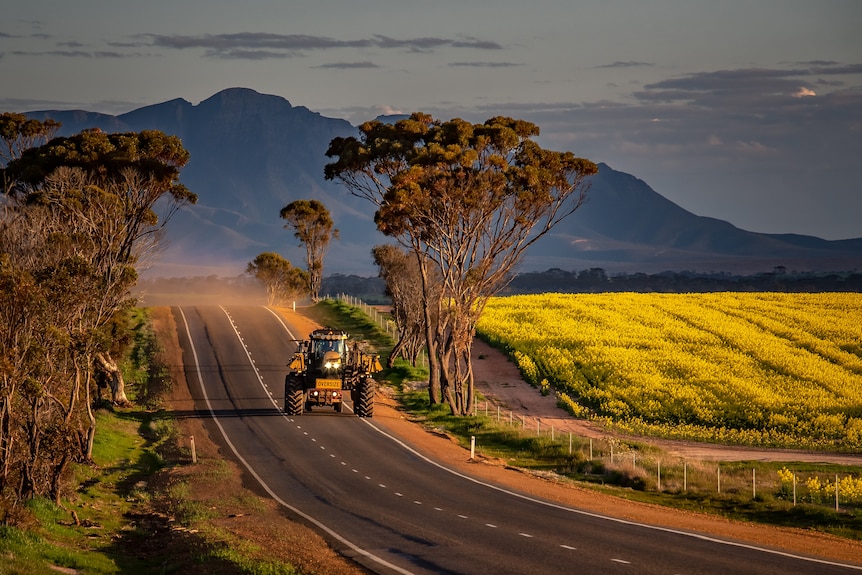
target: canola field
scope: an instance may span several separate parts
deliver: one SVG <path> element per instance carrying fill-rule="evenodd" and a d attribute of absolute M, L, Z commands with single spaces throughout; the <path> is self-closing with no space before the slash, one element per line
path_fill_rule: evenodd
<path fill-rule="evenodd" d="M 862 450 L 862 293 L 793 294 L 736 292 L 711 294 L 546 294 L 492 298 L 486 307 L 477 328 L 480 337 L 509 353 L 528 382 L 546 391 L 554 391 L 562 403 L 576 415 L 603 420 L 621 430 L 647 435 L 735 444 L 851 451 Z"/>

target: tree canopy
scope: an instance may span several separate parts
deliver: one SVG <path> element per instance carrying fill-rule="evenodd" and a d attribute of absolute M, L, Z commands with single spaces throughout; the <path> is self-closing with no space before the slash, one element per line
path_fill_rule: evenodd
<path fill-rule="evenodd" d="M 41 145 L 25 149 L 14 147 L 14 154 L 2 170 L 5 197 L 0 204 L 0 376 L 0 516 L 26 498 L 36 496 L 59 497 L 69 463 L 90 458 L 96 426 L 94 407 L 102 381 L 110 387 L 113 404 L 128 402 L 117 363 L 112 356 L 120 349 L 127 312 L 133 303 L 130 293 L 142 258 L 158 247 L 159 233 L 176 210 L 197 198 L 179 183 L 179 171 L 189 159 L 178 138 L 155 132 L 108 134 L 93 130 L 66 138 L 54 138 Z M 32 143 L 46 137 L 56 127 L 48 122 Z M 18 119 L 3 115 L 7 127 Z M 40 132 L 36 127 L 15 129 Z M 164 218 L 155 212 L 161 207 Z"/>
<path fill-rule="evenodd" d="M 359 137 L 333 138 L 326 156 L 336 159 L 325 167 L 325 178 L 341 180 L 353 194 L 367 199 L 377 207 L 375 219 L 378 229 L 417 254 L 428 321 L 427 341 L 432 371 L 429 389 L 432 401 L 436 400 L 435 377 L 439 377 L 440 391 L 456 414 L 470 413 L 473 401 L 472 368 L 470 354 L 475 325 L 487 299 L 503 288 L 524 256 L 526 249 L 585 202 L 589 176 L 597 172 L 597 165 L 570 152 L 558 152 L 542 149 L 532 138 L 539 135 L 539 128 L 530 122 L 497 116 L 477 125 L 457 118 L 443 123 L 426 114 L 417 113 L 392 124 L 374 121 L 361 124 Z M 430 270 L 438 276 L 443 289 L 433 292 Z"/>
<path fill-rule="evenodd" d="M 291 228 L 295 231 L 294 235 L 306 248 L 306 259 L 310 292 L 313 301 L 318 301 L 323 275 L 323 261 L 331 239 L 339 237 L 339 231 L 334 228 L 334 224 L 329 213 L 324 204 L 317 200 L 296 200 L 280 210 L 280 217 L 286 221 L 285 228 Z"/>
<path fill-rule="evenodd" d="M 293 266 L 280 255 L 272 252 L 265 252 L 256 256 L 254 260 L 247 265 L 246 273 L 256 278 L 264 287 L 267 294 L 268 305 L 280 305 L 286 303 L 308 290 L 308 274 Z"/>

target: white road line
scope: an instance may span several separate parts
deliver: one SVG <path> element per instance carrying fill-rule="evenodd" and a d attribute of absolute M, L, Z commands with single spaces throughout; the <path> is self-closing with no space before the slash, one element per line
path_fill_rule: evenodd
<path fill-rule="evenodd" d="M 815 558 L 739 542 L 721 539 L 716 537 L 633 521 L 573 508 L 536 498 L 485 482 L 450 468 L 422 454 L 401 440 L 378 427 L 367 418 L 361 418 L 362 422 L 411 453 L 430 464 L 453 475 L 474 483 L 520 499 L 572 513 L 612 522 L 683 536 L 718 544 L 746 549 L 812 563 L 835 566 L 862 571 L 862 566 Z"/>
<path fill-rule="evenodd" d="M 422 454 L 397 438 L 378 427 L 367 418 L 361 418 L 362 422 L 414 455 L 446 472 L 477 484 L 509 495 L 524 500 L 576 514 L 632 526 L 689 537 L 703 541 L 752 550 L 764 553 L 820 564 L 836 566 L 862 571 L 862 566 L 855 565 L 799 555 L 774 549 L 770 549 L 740 542 L 727 540 L 702 534 L 690 532 L 623 519 L 573 508 L 551 502 L 545 501 L 491 484 L 454 470 L 439 463 Z M 292 339 L 296 339 L 278 314 L 269 308 L 264 308 L 276 317 Z"/>
<path fill-rule="evenodd" d="M 206 391 L 195 345 L 191 336 L 190 329 L 182 308 L 178 307 L 185 329 L 191 350 L 198 382 L 203 397 L 213 421 L 219 429 L 226 443 L 237 458 L 267 493 L 279 504 L 307 520 L 332 537 L 361 555 L 379 564 L 404 575 L 413 575 L 413 573 L 389 562 L 360 547 L 347 539 L 320 521 L 286 502 L 276 493 L 271 488 L 239 452 L 229 437 L 216 414 Z"/>

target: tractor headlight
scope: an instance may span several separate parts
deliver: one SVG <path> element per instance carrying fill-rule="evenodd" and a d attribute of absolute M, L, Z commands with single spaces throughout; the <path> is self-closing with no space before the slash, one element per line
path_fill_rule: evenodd
<path fill-rule="evenodd" d="M 334 369 L 336 370 L 340 368 L 340 360 L 331 360 L 325 362 L 324 367 L 329 370 L 333 370 Z"/>

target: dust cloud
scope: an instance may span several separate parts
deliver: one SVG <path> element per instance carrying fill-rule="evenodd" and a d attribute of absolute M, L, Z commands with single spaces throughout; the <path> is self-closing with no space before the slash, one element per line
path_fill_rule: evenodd
<path fill-rule="evenodd" d="M 157 278 L 141 278 L 131 294 L 138 299 L 138 305 L 142 307 L 190 305 L 267 305 L 266 291 L 257 280 L 249 276 L 222 277 L 211 275 L 209 276 Z"/>

